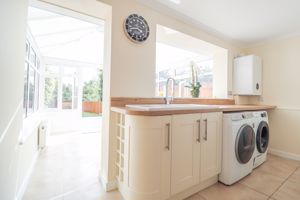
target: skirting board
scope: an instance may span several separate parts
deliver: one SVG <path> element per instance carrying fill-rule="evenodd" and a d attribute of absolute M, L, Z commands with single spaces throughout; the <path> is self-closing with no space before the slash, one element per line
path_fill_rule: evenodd
<path fill-rule="evenodd" d="M 118 184 L 116 180 L 112 181 L 110 181 L 108 182 L 103 176 L 99 176 L 99 180 L 103 187 L 106 192 L 112 191 L 118 189 Z"/>
<path fill-rule="evenodd" d="M 269 148 L 268 153 L 281 157 L 290 159 L 300 161 L 300 156 L 299 154 L 295 154 L 287 152 L 274 149 L 270 149 Z"/>

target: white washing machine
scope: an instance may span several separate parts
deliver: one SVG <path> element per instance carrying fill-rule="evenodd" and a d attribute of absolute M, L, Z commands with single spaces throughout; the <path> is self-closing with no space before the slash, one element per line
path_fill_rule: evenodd
<path fill-rule="evenodd" d="M 255 147 L 255 132 L 253 128 L 255 125 L 255 118 L 252 112 L 238 112 L 236 113 L 227 113 L 223 114 L 223 131 L 222 164 L 222 170 L 219 176 L 219 181 L 227 185 L 230 185 L 236 182 L 252 172 L 253 168 L 253 163 Z"/>
<path fill-rule="evenodd" d="M 260 111 L 256 112 L 253 112 L 254 117 L 255 115 L 256 121 L 255 125 L 256 141 L 256 146 L 254 154 L 253 167 L 254 168 L 255 168 L 262 164 L 266 161 L 268 148 L 269 142 L 269 131 L 268 120 L 268 116 L 266 111 Z"/>

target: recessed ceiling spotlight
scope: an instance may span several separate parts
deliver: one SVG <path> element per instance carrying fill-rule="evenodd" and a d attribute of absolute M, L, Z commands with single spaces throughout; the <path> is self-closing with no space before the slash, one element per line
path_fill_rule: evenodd
<path fill-rule="evenodd" d="M 181 3 L 181 0 L 168 0 L 171 1 L 172 3 L 179 4 Z"/>

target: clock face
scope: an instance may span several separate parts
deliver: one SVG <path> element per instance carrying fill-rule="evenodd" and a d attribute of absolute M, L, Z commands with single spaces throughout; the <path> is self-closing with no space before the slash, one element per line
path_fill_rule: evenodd
<path fill-rule="evenodd" d="M 149 36 L 150 31 L 149 28 L 148 24 L 144 18 L 143 17 L 136 14 L 131 14 L 126 20 L 124 26 L 126 32 L 130 39 L 136 42 L 142 42 L 146 40 Z"/>

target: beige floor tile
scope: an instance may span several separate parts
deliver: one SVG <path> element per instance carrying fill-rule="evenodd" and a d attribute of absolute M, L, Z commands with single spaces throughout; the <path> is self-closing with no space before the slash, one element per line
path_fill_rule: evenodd
<path fill-rule="evenodd" d="M 300 198 L 300 183 L 298 183 L 287 181 L 282 186 L 272 197 L 273 198 L 276 200 L 299 200 Z"/>
<path fill-rule="evenodd" d="M 268 196 L 272 195 L 281 185 L 284 181 L 286 179 L 278 177 L 268 173 L 261 170 L 254 170 L 252 173 L 239 182 L 255 190 Z"/>
<path fill-rule="evenodd" d="M 62 193 L 63 189 L 62 180 L 58 178 L 61 174 L 57 171 L 53 170 L 43 170 L 43 168 L 38 169 L 40 170 L 35 170 L 31 178 L 31 180 L 27 189 L 27 190 L 24 195 L 23 200 L 44 200 L 49 199 Z"/>
<path fill-rule="evenodd" d="M 105 192 L 99 182 L 95 182 L 91 184 L 84 187 L 79 188 L 73 191 L 71 191 L 63 195 L 63 199 L 66 200 L 124 200 L 118 191 Z"/>
<path fill-rule="evenodd" d="M 53 137 L 50 146 L 40 153 L 35 169 L 31 178 L 29 186 L 26 191 L 23 200 L 61 200 L 70 199 L 93 200 L 111 199 L 120 200 L 121 196 L 118 192 L 106 193 L 104 191 L 99 183 L 98 179 L 100 160 L 100 134 L 95 133 L 85 134 L 72 134 Z"/>
<path fill-rule="evenodd" d="M 194 195 L 189 197 L 184 200 L 206 200 L 204 198 L 197 194 Z"/>
<path fill-rule="evenodd" d="M 235 184 L 230 186 L 226 186 L 220 183 L 218 183 L 214 185 L 200 192 L 199 191 L 199 195 L 203 197 L 207 200 L 267 200 L 268 196 L 262 194 L 257 192 L 242 184 L 238 183 Z"/>
<path fill-rule="evenodd" d="M 266 172 L 278 177 L 287 179 L 285 178 L 289 177 L 300 165 L 300 162 L 282 158 L 277 156 L 269 155 L 268 156 L 267 161 L 262 165 L 260 167 L 256 168 L 256 170 Z"/>
<path fill-rule="evenodd" d="M 291 176 L 288 180 L 292 182 L 300 183 L 300 166 Z"/>
<path fill-rule="evenodd" d="M 300 161 L 296 161 L 296 160 L 289 159 L 274 155 L 270 154 L 268 154 L 268 160 L 275 160 L 288 163 L 289 164 L 295 165 L 299 167 L 300 167 Z"/>

